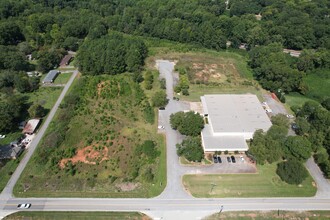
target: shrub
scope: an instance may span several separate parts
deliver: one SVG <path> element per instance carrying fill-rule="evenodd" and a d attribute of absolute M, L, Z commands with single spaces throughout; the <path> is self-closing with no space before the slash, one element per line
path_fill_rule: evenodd
<path fill-rule="evenodd" d="M 300 161 L 296 160 L 287 160 L 289 161 L 285 161 L 278 164 L 276 172 L 282 180 L 290 184 L 300 184 L 304 181 L 303 180 L 307 178 L 308 174 L 308 172 L 304 166 Z"/>

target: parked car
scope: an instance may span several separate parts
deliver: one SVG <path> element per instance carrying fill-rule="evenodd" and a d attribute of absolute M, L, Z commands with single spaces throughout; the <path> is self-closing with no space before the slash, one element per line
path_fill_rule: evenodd
<path fill-rule="evenodd" d="M 231 156 L 231 159 L 233 163 L 236 163 L 236 160 L 234 156 Z"/>
<path fill-rule="evenodd" d="M 165 110 L 165 107 L 159 107 L 159 110 Z"/>
<path fill-rule="evenodd" d="M 161 125 L 160 126 L 159 124 L 158 129 L 165 129 L 165 127 Z"/>
<path fill-rule="evenodd" d="M 6 137 L 6 135 L 0 135 L 0 139 L 2 139 Z"/>
<path fill-rule="evenodd" d="M 228 155 L 227 160 L 230 164 L 231 163 L 231 159 Z"/>
<path fill-rule="evenodd" d="M 297 130 L 299 128 L 297 124 L 296 123 L 292 123 L 291 126 L 291 127 L 293 130 Z"/>
<path fill-rule="evenodd" d="M 219 163 L 222 163 L 222 159 L 221 159 L 220 155 L 217 155 L 217 159 Z"/>
<path fill-rule="evenodd" d="M 218 163 L 218 159 L 216 155 L 213 155 L 213 161 L 214 163 Z"/>
<path fill-rule="evenodd" d="M 245 162 L 245 160 L 243 156 L 240 156 L 240 160 L 243 162 Z"/>
<path fill-rule="evenodd" d="M 30 203 L 25 203 L 21 204 L 18 204 L 17 207 L 19 209 L 28 209 L 32 206 L 31 205 Z"/>

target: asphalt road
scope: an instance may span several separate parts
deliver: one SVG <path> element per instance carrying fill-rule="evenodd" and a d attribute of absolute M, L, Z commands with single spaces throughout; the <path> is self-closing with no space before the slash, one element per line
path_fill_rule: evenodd
<path fill-rule="evenodd" d="M 12 191 L 13 187 L 23 170 L 41 138 L 69 87 L 77 73 L 75 72 L 64 89 L 49 115 L 46 121 L 31 145 L 30 149 L 24 158 L 8 183 L 5 189 L 0 196 L 0 218 L 6 215 L 17 211 L 16 207 L 18 203 L 32 203 L 30 211 L 137 211 L 145 213 L 155 219 L 198 219 L 219 211 L 222 206 L 224 211 L 265 210 L 330 210 L 330 194 L 321 192 L 329 192 L 329 184 L 324 178 L 313 161 L 307 163 L 308 168 L 320 188 L 321 195 L 318 193 L 315 197 L 303 198 L 237 198 L 215 199 L 200 199 L 194 198 L 185 191 L 182 186 L 181 179 L 182 175 L 196 169 L 197 168 L 180 166 L 175 145 L 184 138 L 171 128 L 168 120 L 171 113 L 190 108 L 184 102 L 180 102 L 172 100 L 173 94 L 173 78 L 171 73 L 173 70 L 174 64 L 167 61 L 158 61 L 158 66 L 162 76 L 166 78 L 167 88 L 167 94 L 169 99 L 169 103 L 164 111 L 160 111 L 160 119 L 165 127 L 167 147 L 167 184 L 165 190 L 160 196 L 149 199 L 136 199 L 132 198 L 124 199 L 71 198 L 12 198 Z"/>

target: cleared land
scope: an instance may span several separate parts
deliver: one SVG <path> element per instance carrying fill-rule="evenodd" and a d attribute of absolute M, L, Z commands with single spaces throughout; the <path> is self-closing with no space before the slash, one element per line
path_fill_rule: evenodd
<path fill-rule="evenodd" d="M 61 108 L 48 130 L 41 144 L 27 166 L 14 190 L 15 195 L 22 197 L 42 197 L 47 196 L 60 197 L 150 197 L 158 195 L 165 188 L 166 178 L 166 167 L 164 138 L 157 133 L 154 110 L 150 107 L 149 102 L 139 84 L 135 83 L 128 74 L 114 76 L 82 77 L 66 97 L 65 102 L 61 104 Z M 146 140 L 150 140 L 155 144 L 155 148 L 143 145 Z"/>
<path fill-rule="evenodd" d="M 286 211 L 280 210 L 278 211 L 256 212 L 228 212 L 216 213 L 204 219 L 207 220 L 229 219 L 252 220 L 261 220 L 282 219 L 287 219 L 304 220 L 308 219 L 311 220 L 315 219 L 316 220 L 330 219 L 330 212 L 328 211 L 310 211 L 300 212 Z"/>
<path fill-rule="evenodd" d="M 72 74 L 72 72 L 68 73 L 63 73 L 59 74 L 57 78 L 56 78 L 54 83 L 57 84 L 64 84 L 68 82 Z"/>
<path fill-rule="evenodd" d="M 250 197 L 306 197 L 315 195 L 316 191 L 316 187 L 313 186 L 313 179 L 309 176 L 300 186 L 287 184 L 280 179 L 275 172 L 276 168 L 276 164 L 271 164 L 269 165 L 258 166 L 258 174 L 236 174 L 214 175 L 185 175 L 183 178 L 183 183 L 186 189 L 195 197 L 218 197 L 222 198 L 227 197 L 239 197 L 241 198 Z M 213 188 L 212 184 L 216 184 Z"/>
<path fill-rule="evenodd" d="M 215 52 L 211 51 L 189 52 L 184 53 L 174 52 L 165 53 L 160 47 L 158 53 L 156 53 L 156 48 L 154 51 L 156 55 L 148 59 L 147 63 L 150 68 L 156 59 L 167 59 L 177 61 L 176 67 L 175 65 L 176 70 L 185 70 L 189 81 L 189 96 L 181 96 L 181 99 L 189 101 L 199 101 L 201 95 L 208 94 L 234 93 L 238 94 L 247 93 L 252 93 L 261 97 L 261 89 L 258 85 L 252 78 L 252 71 L 247 67 L 246 58 L 238 54 L 230 52 Z"/>
<path fill-rule="evenodd" d="M 98 220 L 109 220 L 107 219 L 116 220 L 128 219 L 137 220 L 147 220 L 151 219 L 149 217 L 145 215 L 140 213 L 126 212 L 20 212 L 9 215 L 3 219 L 5 220 L 15 220 L 26 219 L 41 220 L 45 219 L 60 220 L 91 220 L 89 219 Z"/>

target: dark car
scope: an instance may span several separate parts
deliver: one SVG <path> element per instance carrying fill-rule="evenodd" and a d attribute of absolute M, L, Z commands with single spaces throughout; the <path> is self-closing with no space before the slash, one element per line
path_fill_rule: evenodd
<path fill-rule="evenodd" d="M 230 164 L 231 162 L 231 158 L 229 157 L 227 157 L 227 160 Z"/>
<path fill-rule="evenodd" d="M 220 156 L 218 155 L 217 154 L 217 159 L 219 163 L 222 163 L 222 160 Z"/>
<path fill-rule="evenodd" d="M 291 126 L 291 127 L 293 130 L 297 130 L 299 128 L 297 124 L 296 123 L 292 123 Z"/>
<path fill-rule="evenodd" d="M 218 159 L 216 155 L 213 156 L 213 161 L 214 163 L 218 163 Z"/>
<path fill-rule="evenodd" d="M 231 156 L 231 159 L 233 163 L 236 163 L 236 160 L 234 156 Z"/>
<path fill-rule="evenodd" d="M 165 110 L 165 107 L 159 107 L 159 110 Z"/>

